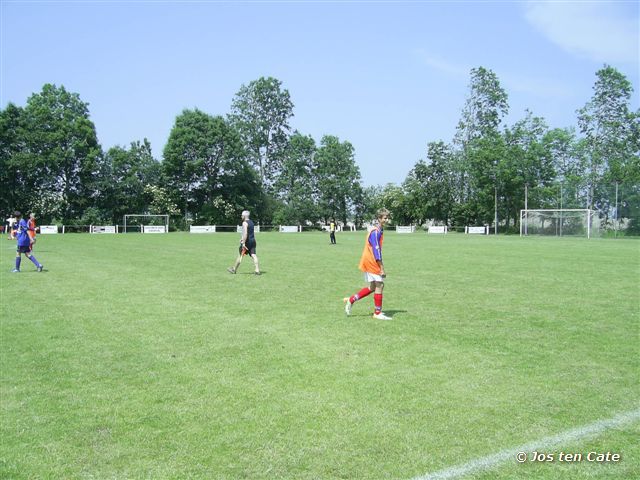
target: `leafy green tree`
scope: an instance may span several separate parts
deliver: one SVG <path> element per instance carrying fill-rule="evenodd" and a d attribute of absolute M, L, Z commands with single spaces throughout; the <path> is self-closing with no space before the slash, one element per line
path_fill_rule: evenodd
<path fill-rule="evenodd" d="M 381 194 L 381 204 L 390 211 L 390 224 L 397 225 L 407 225 L 413 223 L 412 211 L 406 194 L 402 186 L 399 186 L 388 182 L 383 188 Z"/>
<path fill-rule="evenodd" d="M 376 218 L 376 213 L 380 208 L 384 207 L 383 192 L 383 187 L 376 185 L 364 187 L 361 194 L 357 199 L 354 206 L 355 212 L 355 222 L 356 226 L 360 226 L 364 223 L 372 220 Z"/>
<path fill-rule="evenodd" d="M 321 145 L 314 157 L 314 176 L 317 188 L 319 214 L 325 222 L 332 218 L 340 219 L 345 224 L 354 210 L 355 206 L 361 198 L 362 194 L 360 171 L 355 161 L 354 147 L 347 141 L 341 142 L 337 136 L 324 135 L 321 141 Z"/>
<path fill-rule="evenodd" d="M 241 87 L 233 100 L 229 119 L 239 132 L 250 160 L 258 170 L 261 182 L 267 189 L 271 188 L 279 175 L 282 164 L 290 130 L 289 121 L 293 114 L 293 105 L 288 90 L 282 88 L 282 82 L 272 77 L 266 78 L 262 77 Z"/>
<path fill-rule="evenodd" d="M 125 214 L 146 213 L 151 199 L 145 192 L 145 187 L 159 184 L 161 172 L 161 165 L 153 158 L 149 141 L 145 138 L 143 142 L 137 141 L 131 143 L 128 150 L 119 146 L 113 147 L 107 151 L 101 164 L 100 178 L 101 186 L 101 194 L 98 200 L 98 204 L 102 211 L 106 213 L 112 222 L 119 222 Z"/>
<path fill-rule="evenodd" d="M 633 172 L 638 160 L 640 145 L 637 140 L 638 114 L 630 111 L 629 105 L 633 88 L 631 82 L 621 73 L 613 67 L 606 65 L 596 72 L 596 81 L 594 85 L 594 93 L 591 99 L 578 113 L 578 125 L 585 138 L 589 165 L 588 177 L 589 187 L 589 208 L 604 200 L 598 195 L 598 185 L 604 181 L 613 182 L 623 182 Z"/>
<path fill-rule="evenodd" d="M 19 143 L 13 147 L 15 155 L 11 164 L 16 182 L 26 188 L 34 197 L 34 202 L 39 204 L 38 214 L 43 218 L 58 216 L 62 219 L 72 219 L 81 217 L 85 209 L 93 205 L 98 194 L 97 181 L 98 164 L 102 153 L 97 140 L 94 124 L 89 117 L 88 104 L 82 101 L 78 94 L 69 92 L 64 88 L 46 83 L 40 93 L 34 94 L 27 100 L 27 104 L 22 113 L 22 135 L 13 139 Z M 16 111 L 12 109 L 14 120 Z"/>
<path fill-rule="evenodd" d="M 573 128 L 557 128 L 548 131 L 544 136 L 543 141 L 552 159 L 552 167 L 555 173 L 555 202 L 549 203 L 548 208 L 585 208 L 587 200 L 586 191 L 586 164 L 582 146 L 584 142 L 577 138 Z"/>
<path fill-rule="evenodd" d="M 208 221 L 231 220 L 226 203 L 231 202 L 235 209 L 246 208 L 251 202 L 256 203 L 261 191 L 245 160 L 245 154 L 239 135 L 225 119 L 219 116 L 214 117 L 197 110 L 185 110 L 177 117 L 164 150 L 163 173 L 165 182 L 174 202 L 179 206 L 185 218 L 195 219 L 204 213 Z"/>
<path fill-rule="evenodd" d="M 457 148 L 456 167 L 453 172 L 454 176 L 454 181 L 458 188 L 457 198 L 460 203 L 474 202 L 473 184 L 479 179 L 470 178 L 471 160 L 474 155 L 473 150 L 480 139 L 495 139 L 499 133 L 499 127 L 509 108 L 507 93 L 502 87 L 496 74 L 492 71 L 483 67 L 471 69 L 471 80 L 468 94 L 456 132 L 454 139 L 454 144 Z M 471 205 L 471 210 L 476 210 L 475 206 Z"/>
<path fill-rule="evenodd" d="M 537 208 L 543 208 L 551 206 L 550 202 L 556 193 L 553 185 L 556 175 L 551 145 L 547 141 L 548 128 L 543 118 L 534 116 L 531 112 L 527 110 L 526 117 L 505 130 L 506 154 L 502 160 L 499 170 L 499 177 L 500 193 L 503 200 L 502 206 L 506 211 L 507 226 L 512 218 L 514 226 L 518 224 L 520 210 L 526 206 L 530 209 Z"/>
<path fill-rule="evenodd" d="M 424 161 L 419 161 L 410 172 L 404 183 L 404 190 L 406 194 L 410 213 L 411 223 L 423 224 L 430 219 L 449 224 L 453 216 L 455 201 L 454 195 L 455 189 L 453 172 L 455 164 L 454 153 L 452 147 L 440 141 L 428 143 L 427 155 L 428 163 Z"/>
<path fill-rule="evenodd" d="M 4 110 L 0 111 L 0 212 L 7 213 L 19 208 L 23 209 L 32 205 L 36 193 L 35 189 L 38 183 L 32 167 L 29 163 L 32 158 L 28 153 L 26 146 L 26 135 L 24 123 L 24 112 L 22 108 L 10 103 Z"/>
<path fill-rule="evenodd" d="M 144 187 L 144 196 L 149 199 L 147 209 L 148 214 L 157 215 L 166 215 L 175 216 L 179 215 L 180 211 L 177 205 L 173 201 L 167 189 L 158 185 L 149 184 Z"/>
<path fill-rule="evenodd" d="M 285 152 L 281 173 L 274 185 L 277 195 L 281 202 L 280 207 L 276 213 L 275 223 L 282 224 L 300 224 L 310 221 L 314 222 L 318 219 L 318 215 L 314 197 L 314 189 L 315 179 L 313 173 L 313 159 L 316 152 L 316 144 L 311 136 L 305 136 L 296 131 L 291 137 Z"/>

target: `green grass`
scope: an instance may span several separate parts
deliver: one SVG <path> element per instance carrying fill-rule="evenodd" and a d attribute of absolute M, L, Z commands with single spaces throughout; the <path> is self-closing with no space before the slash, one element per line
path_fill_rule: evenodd
<path fill-rule="evenodd" d="M 371 319 L 372 297 L 355 304 L 351 318 L 345 317 L 341 299 L 363 287 L 357 265 L 364 240 L 363 232 L 338 234 L 338 246 L 328 245 L 328 235 L 258 233 L 258 251 L 264 275 L 256 278 L 247 259 L 236 276 L 226 273 L 236 253 L 238 234 L 191 235 L 64 235 L 39 237 L 35 253 L 46 269 L 40 274 L 24 259 L 21 274 L 12 274 L 15 243 L 1 239 L 1 385 L 0 478 L 163 479 L 177 478 L 228 479 L 407 479 L 460 464 L 639 408 L 639 330 L 640 242 L 628 239 L 608 240 L 386 234 L 384 251 L 387 274 L 383 309 L 395 319 L 388 323 Z M 522 464 L 506 462 L 470 478 L 636 478 L 640 476 L 639 422 L 549 450 L 553 452 L 610 450 L 624 455 L 619 464 Z"/>

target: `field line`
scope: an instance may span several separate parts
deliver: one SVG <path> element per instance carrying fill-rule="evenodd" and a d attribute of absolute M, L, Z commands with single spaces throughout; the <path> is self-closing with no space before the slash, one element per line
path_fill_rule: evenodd
<path fill-rule="evenodd" d="M 477 458 L 465 463 L 421 476 L 412 478 L 412 480 L 450 480 L 482 470 L 491 468 L 498 464 L 510 460 L 516 463 L 516 453 L 525 452 L 528 456 L 531 452 L 547 449 L 565 443 L 600 434 L 606 430 L 619 427 L 640 420 L 640 409 L 621 413 L 609 419 L 600 420 L 594 423 L 560 433 L 556 435 L 543 438 L 533 442 L 504 450 L 488 456 Z"/>

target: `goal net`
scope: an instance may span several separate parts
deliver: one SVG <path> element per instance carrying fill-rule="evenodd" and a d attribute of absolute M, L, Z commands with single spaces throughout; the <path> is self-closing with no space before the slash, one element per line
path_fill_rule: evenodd
<path fill-rule="evenodd" d="M 593 210 L 585 209 L 538 209 L 534 210 L 521 210 L 520 215 L 520 236 L 533 235 L 556 236 L 581 236 L 590 238 L 597 229 L 598 217 L 593 215 Z"/>
<path fill-rule="evenodd" d="M 123 222 L 123 233 L 131 233 L 135 232 L 142 233 L 169 233 L 169 215 L 155 215 L 133 214 L 124 215 Z"/>

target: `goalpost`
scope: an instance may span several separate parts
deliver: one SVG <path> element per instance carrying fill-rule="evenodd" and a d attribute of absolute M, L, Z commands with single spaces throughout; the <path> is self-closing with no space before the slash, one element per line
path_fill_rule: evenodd
<path fill-rule="evenodd" d="M 593 228 L 593 210 L 587 209 L 524 209 L 520 211 L 520 236 L 534 235 L 557 236 L 585 236 L 591 239 Z"/>
<path fill-rule="evenodd" d="M 133 226 L 141 233 L 169 233 L 169 215 L 165 214 L 160 215 L 156 214 L 155 215 L 135 214 L 124 215 L 123 224 L 123 233 L 127 233 L 129 228 Z"/>

